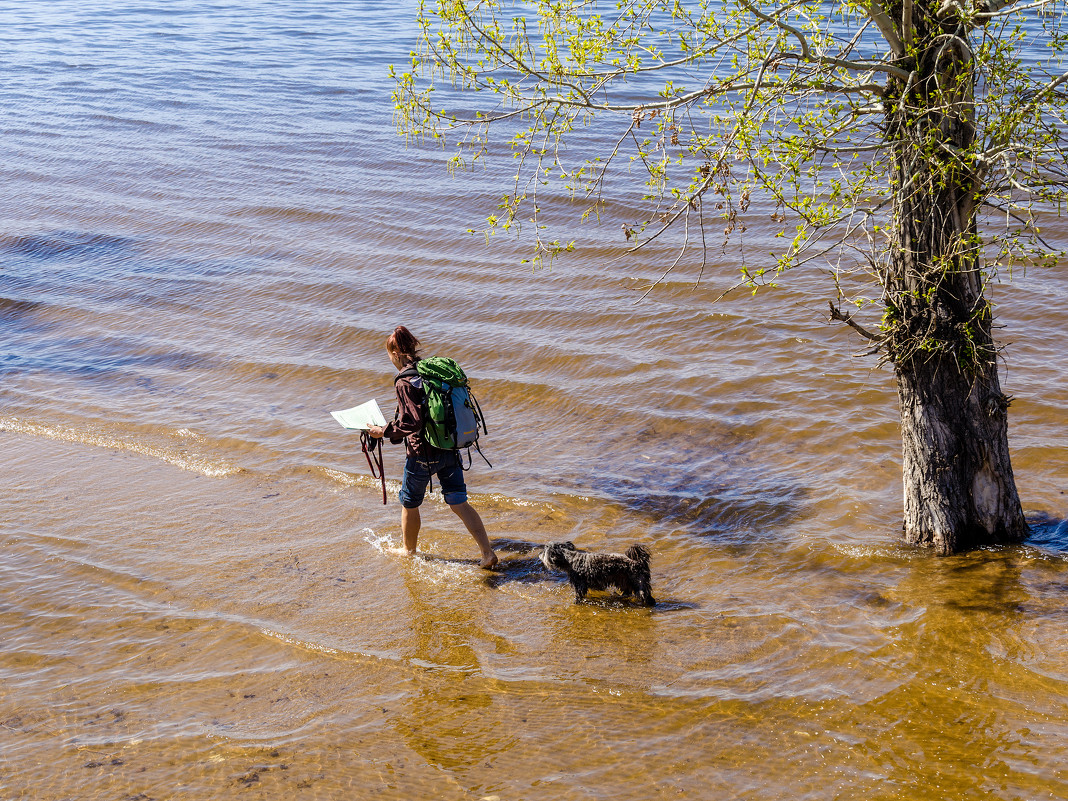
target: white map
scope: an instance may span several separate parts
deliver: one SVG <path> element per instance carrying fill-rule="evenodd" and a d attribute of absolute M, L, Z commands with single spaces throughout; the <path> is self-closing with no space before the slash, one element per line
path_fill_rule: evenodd
<path fill-rule="evenodd" d="M 376 400 L 373 399 L 358 406 L 345 410 L 329 412 L 342 427 L 348 429 L 365 430 L 373 426 L 385 426 L 387 422 Z"/>

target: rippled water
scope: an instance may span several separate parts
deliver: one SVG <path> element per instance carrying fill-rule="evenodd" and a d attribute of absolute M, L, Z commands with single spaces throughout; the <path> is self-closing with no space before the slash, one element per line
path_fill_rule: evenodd
<path fill-rule="evenodd" d="M 695 288 L 697 265 L 684 267 L 636 304 L 673 255 L 672 244 L 622 262 L 618 218 L 582 232 L 578 252 L 549 271 L 529 272 L 523 241 L 469 237 L 501 186 L 491 172 L 449 179 L 434 148 L 407 148 L 391 127 L 387 64 L 404 62 L 414 34 L 411 4 L 270 2 L 134 4 L 4 2 L 0 225 L 0 437 L 6 457 L 0 483 L 0 797 L 5 799 L 322 798 L 1068 798 L 1068 525 L 1065 516 L 1068 288 L 1060 270 L 1033 271 L 992 289 L 1001 319 L 1015 472 L 1036 532 L 1025 546 L 942 559 L 899 546 L 899 447 L 892 376 L 857 357 L 850 333 L 824 323 L 826 284 L 800 274 L 781 290 L 711 303 L 737 276 L 736 255 L 723 254 Z M 504 563 L 496 574 L 477 570 L 474 544 L 437 498 L 425 508 L 421 559 L 396 557 L 398 503 L 383 507 L 355 440 L 327 414 L 371 397 L 392 408 L 391 368 L 382 341 L 399 322 L 466 366 L 489 418 L 488 467 L 476 465 L 468 481 Z M 577 607 L 564 580 L 541 569 L 536 546 L 557 538 L 608 551 L 641 541 L 652 550 L 656 606 L 651 611 L 600 595 Z M 395 449 L 385 456 L 394 494 L 402 460 Z"/>

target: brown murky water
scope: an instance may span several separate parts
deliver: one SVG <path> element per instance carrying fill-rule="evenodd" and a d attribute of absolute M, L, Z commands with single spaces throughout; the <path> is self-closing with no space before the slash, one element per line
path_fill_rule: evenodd
<path fill-rule="evenodd" d="M 449 180 L 435 151 L 405 150 L 390 128 L 386 64 L 405 61 L 413 9 L 375 3 L 172 4 L 159 8 L 59 1 L 45 6 L 0 2 L 9 39 L 3 88 L 5 188 L 0 204 L 0 447 L 0 799 L 216 799 L 221 798 L 698 799 L 1068 798 L 1068 555 L 1065 357 L 1068 287 L 1061 271 L 1033 271 L 992 289 L 1002 323 L 1015 471 L 1036 532 L 1025 546 L 942 560 L 899 546 L 899 448 L 892 376 L 851 355 L 859 344 L 824 320 L 826 283 L 799 274 L 781 291 L 711 303 L 736 276 L 736 255 L 724 254 L 694 289 L 695 264 L 634 303 L 673 255 L 672 245 L 621 263 L 617 220 L 581 232 L 578 253 L 549 272 L 527 272 L 522 242 L 467 238 L 496 188 L 492 174 Z M 396 557 L 398 503 L 383 507 L 355 440 L 327 414 L 374 396 L 391 409 L 391 370 L 381 343 L 399 321 L 466 366 L 489 418 L 492 470 L 477 464 L 468 481 L 504 562 L 495 574 L 476 569 L 474 544 L 436 496 L 425 508 L 421 559 Z M 557 539 L 614 551 L 640 540 L 653 551 L 654 609 L 597 595 L 584 606 L 536 560 L 538 544 Z M 394 495 L 401 456 L 385 455 Z M 750 244 L 765 246 L 754 218 Z"/>

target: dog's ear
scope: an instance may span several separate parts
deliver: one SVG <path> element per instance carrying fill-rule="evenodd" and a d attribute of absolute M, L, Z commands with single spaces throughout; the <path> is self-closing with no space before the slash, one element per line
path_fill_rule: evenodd
<path fill-rule="evenodd" d="M 573 542 L 569 541 L 565 541 L 567 542 L 559 543 L 560 547 L 569 550 L 575 551 L 577 549 Z"/>

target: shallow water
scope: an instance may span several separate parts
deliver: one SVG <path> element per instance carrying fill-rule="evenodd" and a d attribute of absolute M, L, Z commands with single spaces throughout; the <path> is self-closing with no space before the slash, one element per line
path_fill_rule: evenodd
<path fill-rule="evenodd" d="M 5 799 L 334 798 L 1056 798 L 1068 797 L 1068 674 L 1065 336 L 1068 331 L 1068 287 L 1059 271 L 1033 271 L 992 289 L 1002 324 L 1014 470 L 1036 531 L 1026 545 L 941 560 L 899 545 L 900 467 L 893 377 L 852 355 L 861 345 L 825 320 L 826 283 L 798 274 L 783 289 L 711 303 L 736 277 L 736 256 L 724 253 L 696 286 L 692 264 L 635 303 L 673 253 L 670 245 L 622 262 L 618 219 L 584 232 L 578 252 L 548 271 L 529 272 L 524 242 L 470 237 L 498 188 L 491 173 L 449 179 L 436 150 L 405 147 L 390 125 L 386 64 L 405 61 L 413 9 L 377 3 L 176 3 L 126 8 L 68 2 L 0 4 L 7 30 L 2 155 L 8 190 L 0 196 L 0 439 L 6 457 L 0 485 L 0 797 Z M 384 508 L 355 439 L 327 414 L 373 397 L 393 408 L 383 337 L 401 321 L 468 369 L 490 421 L 486 447 L 494 469 L 477 464 L 468 481 L 504 563 L 495 574 L 477 570 L 473 542 L 436 496 L 425 508 L 420 559 L 397 556 L 397 501 Z M 566 583 L 536 562 L 538 544 L 563 538 L 600 551 L 643 542 L 653 551 L 655 609 L 600 596 L 576 606 Z M 385 454 L 392 496 L 402 461 L 395 449 Z"/>

